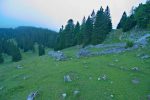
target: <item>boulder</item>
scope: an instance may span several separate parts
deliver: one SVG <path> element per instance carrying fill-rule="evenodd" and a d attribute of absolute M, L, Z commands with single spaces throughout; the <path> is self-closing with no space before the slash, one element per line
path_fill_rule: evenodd
<path fill-rule="evenodd" d="M 63 93 L 62 96 L 64 98 L 66 98 L 67 94 L 65 93 Z"/>
<path fill-rule="evenodd" d="M 34 92 L 32 92 L 28 95 L 27 100 L 34 100 L 37 95 L 38 95 L 38 91 Z"/>
<path fill-rule="evenodd" d="M 131 70 L 136 71 L 140 71 L 138 67 L 135 67 L 131 68 Z"/>
<path fill-rule="evenodd" d="M 147 96 L 147 100 L 150 100 L 150 94 L 148 95 Z"/>
<path fill-rule="evenodd" d="M 149 55 L 145 55 L 140 58 L 142 59 L 146 59 L 150 58 L 150 56 Z"/>
<path fill-rule="evenodd" d="M 150 34 L 145 34 L 145 35 L 139 38 L 136 42 L 136 43 L 141 45 L 144 46 L 148 44 L 147 38 L 150 37 Z"/>
<path fill-rule="evenodd" d="M 63 52 L 59 51 L 49 51 L 48 54 L 49 55 L 55 59 L 55 60 L 60 61 L 66 60 L 67 57 L 65 56 Z"/>
<path fill-rule="evenodd" d="M 71 82 L 72 81 L 69 75 L 65 75 L 64 78 L 64 82 Z"/>
<path fill-rule="evenodd" d="M 77 90 L 73 91 L 74 96 L 75 95 L 77 95 L 81 92 L 78 90 Z"/>
<path fill-rule="evenodd" d="M 78 53 L 77 54 L 77 58 L 84 57 L 86 57 L 91 56 L 91 52 L 89 50 L 85 49 L 80 49 Z"/>
<path fill-rule="evenodd" d="M 132 83 L 135 84 L 139 84 L 140 82 L 140 80 L 136 78 L 132 80 Z"/>
<path fill-rule="evenodd" d="M 20 65 L 17 65 L 16 67 L 17 69 L 21 69 L 24 68 Z"/>
<path fill-rule="evenodd" d="M 4 89 L 4 87 L 2 85 L 0 88 L 0 91 Z"/>

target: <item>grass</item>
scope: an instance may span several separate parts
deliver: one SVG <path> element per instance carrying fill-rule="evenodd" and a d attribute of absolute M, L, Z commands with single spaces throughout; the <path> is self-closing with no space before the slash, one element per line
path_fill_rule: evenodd
<path fill-rule="evenodd" d="M 39 90 L 39 94 L 35 100 L 63 100 L 62 93 L 67 93 L 65 100 L 147 100 L 147 95 L 150 94 L 150 77 L 149 79 L 150 73 L 150 59 L 143 60 L 139 57 L 136 56 L 139 54 L 146 54 L 150 55 L 150 46 L 146 48 L 140 48 L 137 50 L 130 51 L 119 54 L 113 54 L 100 56 L 88 57 L 77 59 L 76 54 L 79 49 L 78 47 L 74 47 L 68 48 L 62 51 L 70 58 L 66 61 L 56 61 L 52 58 L 47 55 L 47 54 L 50 49 L 46 49 L 46 55 L 39 57 L 36 50 L 33 54 L 33 52 L 22 53 L 23 59 L 19 62 L 15 63 L 11 62 L 11 57 L 5 55 L 5 63 L 0 65 L 0 100 L 26 100 L 27 97 L 31 92 Z M 123 42 L 126 40 L 120 40 L 121 35 L 120 30 L 116 30 L 112 35 L 110 35 L 109 39 L 104 42 L 104 44 L 113 43 Z M 63 79 L 64 75 L 66 75 L 69 74 L 73 80 L 73 81 L 69 83 L 65 83 Z M 134 84 L 130 81 L 135 78 L 139 78 L 140 82 L 139 84 Z M 98 77 L 103 75 L 107 75 L 107 80 L 102 80 L 98 81 Z M 75 96 L 72 92 L 76 90 L 80 90 L 80 94 Z M 137 67 L 141 70 L 138 72 L 132 71 L 131 68 Z M 94 51 L 100 51 L 105 48 L 98 49 L 94 48 L 89 50 Z M 17 69 L 17 65 L 20 65 L 24 68 L 20 69 Z"/>
<path fill-rule="evenodd" d="M 56 61 L 47 55 L 38 57 L 36 53 L 23 53 L 23 60 L 17 63 L 13 63 L 8 60 L 3 64 L 0 65 L 0 88 L 1 86 L 5 87 L 0 91 L 0 100 L 26 100 L 27 96 L 33 91 L 39 90 L 39 96 L 37 96 L 36 100 L 62 100 L 61 93 L 67 93 L 66 100 L 128 100 L 146 100 L 146 95 L 150 93 L 150 85 L 149 87 L 150 81 L 149 77 L 150 75 L 150 59 L 145 60 L 141 60 L 141 59 L 135 56 L 140 52 L 149 53 L 148 49 L 141 49 L 133 51 L 117 54 L 108 55 L 77 59 L 75 56 L 77 50 L 76 46 L 72 48 L 69 48 L 63 51 L 73 59 L 69 60 L 60 62 Z M 80 77 L 69 83 L 65 83 L 63 79 L 64 74 L 65 75 L 69 73 L 73 73 L 73 75 Z M 105 74 L 109 78 L 105 81 L 98 81 L 99 76 Z M 134 84 L 130 81 L 134 78 L 140 78 L 140 84 Z M 76 96 L 72 95 L 74 90 L 80 90 L 80 95 Z M 134 67 L 139 67 L 141 71 L 137 72 L 130 71 Z M 23 68 L 18 70 L 16 67 L 17 65 L 21 65 Z M 125 68 L 126 70 L 121 69 L 121 67 Z M 22 79 L 27 76 L 26 80 Z M 93 77 L 90 81 L 89 77 Z M 115 97 L 111 97 L 112 94 Z M 115 61 L 117 58 L 118 62 Z"/>

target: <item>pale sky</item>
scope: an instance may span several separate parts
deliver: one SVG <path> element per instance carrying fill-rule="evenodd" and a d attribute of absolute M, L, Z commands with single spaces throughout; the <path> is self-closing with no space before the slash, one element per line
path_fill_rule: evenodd
<path fill-rule="evenodd" d="M 113 26 L 115 28 L 119 21 L 121 17 L 123 12 L 126 11 L 129 16 L 129 14 L 132 7 L 133 6 L 138 6 L 139 3 L 144 3 L 147 1 L 145 0 L 0 0 L 0 27 L 8 27 L 27 26 L 33 26 L 47 28 L 54 30 L 60 30 L 58 29 L 62 26 L 60 25 L 65 25 L 68 19 L 72 18 L 76 24 L 76 20 L 77 21 L 81 22 L 84 16 L 88 17 L 87 16 L 92 13 L 93 8 L 96 12 L 102 5 L 105 10 L 107 4 L 110 8 Z"/>

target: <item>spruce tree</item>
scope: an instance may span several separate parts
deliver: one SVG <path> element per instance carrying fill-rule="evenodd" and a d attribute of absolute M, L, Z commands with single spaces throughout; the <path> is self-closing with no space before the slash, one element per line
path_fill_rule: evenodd
<path fill-rule="evenodd" d="M 19 48 L 14 44 L 12 42 L 12 55 L 11 53 L 12 57 L 12 61 L 14 62 L 17 62 L 21 60 L 22 58 Z"/>
<path fill-rule="evenodd" d="M 134 27 L 135 27 L 136 23 L 136 19 L 135 21 L 134 15 L 130 15 L 132 16 L 128 17 L 126 21 L 123 26 L 123 32 L 126 32 L 130 30 Z"/>
<path fill-rule="evenodd" d="M 69 47 L 73 46 L 75 38 L 74 27 L 74 23 L 72 19 L 69 19 L 66 26 L 64 30 L 64 36 L 65 40 L 64 38 L 65 42 L 65 48 L 68 47 Z"/>
<path fill-rule="evenodd" d="M 112 24 L 111 20 L 110 11 L 109 7 L 107 6 L 105 10 L 106 22 L 107 27 L 106 25 L 107 29 L 105 29 L 109 32 L 107 33 L 111 32 L 112 28 Z"/>
<path fill-rule="evenodd" d="M 124 12 L 119 23 L 117 27 L 117 29 L 119 29 L 123 28 L 125 23 L 127 19 L 127 15 L 126 12 Z"/>
<path fill-rule="evenodd" d="M 106 26 L 106 24 L 105 20 L 106 22 L 104 12 L 102 6 L 98 12 L 97 12 L 96 16 L 96 20 L 94 24 L 94 27 L 92 37 L 92 44 L 94 44 L 94 45 L 102 43 L 105 39 L 107 34 L 107 31 L 105 30 Z"/>
<path fill-rule="evenodd" d="M 84 17 L 82 21 L 82 23 L 80 29 L 80 33 L 78 35 L 77 43 L 78 45 L 83 44 L 83 34 L 85 34 L 85 30 L 86 18 Z"/>
<path fill-rule="evenodd" d="M 81 40 L 80 31 L 80 23 L 78 21 L 77 24 L 76 24 L 74 29 L 75 37 L 74 45 L 77 45 L 79 40 L 80 41 L 81 41 L 80 38 Z"/>
<path fill-rule="evenodd" d="M 96 15 L 94 10 L 93 9 L 91 16 L 92 24 L 94 25 L 96 19 Z"/>
<path fill-rule="evenodd" d="M 85 33 L 83 35 L 83 47 L 91 43 L 91 38 L 93 30 L 93 23 L 91 18 L 89 17 L 91 16 L 89 16 L 85 24 Z"/>
<path fill-rule="evenodd" d="M 38 49 L 39 51 L 39 56 L 45 55 L 45 49 L 43 45 L 39 45 Z"/>

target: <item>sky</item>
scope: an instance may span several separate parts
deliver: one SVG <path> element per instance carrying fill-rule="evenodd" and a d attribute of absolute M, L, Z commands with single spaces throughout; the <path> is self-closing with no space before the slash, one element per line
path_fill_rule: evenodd
<path fill-rule="evenodd" d="M 139 5 L 139 3 L 144 3 L 147 1 L 145 0 L 0 0 L 0 27 L 7 27 L 5 28 L 11 27 L 26 26 L 30 26 L 41 27 L 50 29 L 58 31 L 61 26 L 66 24 L 68 19 L 73 19 L 75 24 L 77 21 L 81 22 L 84 16 L 87 17 L 92 13 L 93 9 L 94 9 L 96 13 L 98 9 L 99 10 L 101 6 L 105 9 L 107 5 L 110 7 L 111 14 L 113 26 L 115 28 L 117 25 L 121 17 L 123 12 L 126 11 L 128 15 L 129 15 L 133 6 L 135 7 Z"/>

